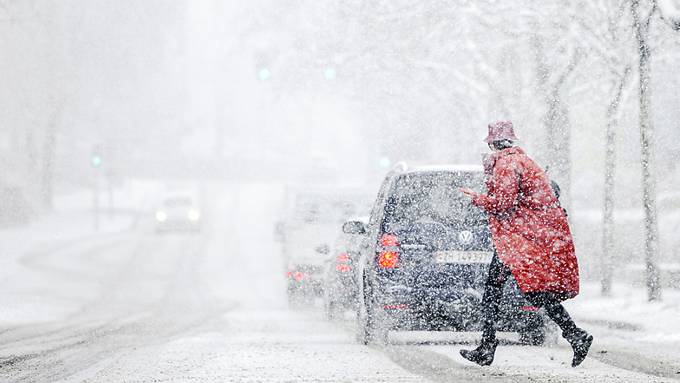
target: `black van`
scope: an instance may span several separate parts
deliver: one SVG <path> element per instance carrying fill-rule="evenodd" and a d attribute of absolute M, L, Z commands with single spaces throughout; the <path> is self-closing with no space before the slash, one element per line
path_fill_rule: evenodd
<path fill-rule="evenodd" d="M 439 166 L 410 168 L 400 163 L 385 178 L 371 212 L 359 260 L 356 276 L 359 289 L 357 311 L 357 339 L 363 343 L 386 341 L 389 330 L 462 331 L 480 331 L 482 326 L 482 308 L 481 303 L 488 267 L 494 251 L 486 215 L 457 190 L 463 186 L 483 193 L 485 188 L 482 168 L 475 166 Z M 506 284 L 497 327 L 501 331 L 518 331 L 522 342 L 536 345 L 544 343 L 545 335 L 543 315 L 524 299 L 514 280 Z"/>

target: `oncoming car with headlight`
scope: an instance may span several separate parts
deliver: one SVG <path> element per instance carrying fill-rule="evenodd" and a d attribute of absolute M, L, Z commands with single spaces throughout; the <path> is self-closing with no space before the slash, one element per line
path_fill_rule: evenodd
<path fill-rule="evenodd" d="M 155 210 L 156 232 L 175 231 L 200 231 L 202 218 L 200 209 L 196 200 L 192 195 L 186 194 L 176 194 L 165 197 L 161 205 Z"/>

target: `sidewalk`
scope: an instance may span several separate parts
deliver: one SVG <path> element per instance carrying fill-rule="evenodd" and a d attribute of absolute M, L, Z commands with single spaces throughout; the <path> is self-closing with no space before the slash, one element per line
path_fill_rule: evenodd
<path fill-rule="evenodd" d="M 587 283 L 582 286 L 582 293 L 573 300 L 566 301 L 565 306 L 578 322 L 582 323 L 585 328 L 600 327 L 599 331 L 611 336 L 611 338 L 622 345 L 645 344 L 651 349 L 677 349 L 676 358 L 680 359 L 680 327 L 678 323 L 680 316 L 680 290 L 671 288 L 663 288 L 661 301 L 652 303 L 647 301 L 647 294 L 645 286 L 634 286 L 620 283 L 613 285 L 612 297 L 601 297 L 598 283 Z"/>
<path fill-rule="evenodd" d="M 56 251 L 70 244 L 88 240 L 94 240 L 127 231 L 134 226 L 138 213 L 127 212 L 115 214 L 110 217 L 104 216 L 100 218 L 99 230 L 94 229 L 92 212 L 80 210 L 68 212 L 56 212 L 42 217 L 38 220 L 27 225 L 0 230 L 0 301 L 0 323 L 9 324 L 18 324 L 30 321 L 48 321 L 67 313 L 67 306 L 46 304 L 45 299 L 38 291 L 49 291 L 51 283 L 34 270 L 27 268 L 23 261 L 28 254 L 52 249 Z"/>

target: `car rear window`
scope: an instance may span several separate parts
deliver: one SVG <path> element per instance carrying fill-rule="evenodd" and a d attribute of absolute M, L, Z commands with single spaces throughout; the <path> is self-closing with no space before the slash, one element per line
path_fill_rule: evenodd
<path fill-rule="evenodd" d="M 311 194 L 301 194 L 296 196 L 294 216 L 293 220 L 307 224 L 328 223 L 342 223 L 348 217 L 364 214 L 368 209 L 366 203 L 358 202 L 363 198 L 345 193 L 339 193 L 335 195 Z"/>
<path fill-rule="evenodd" d="M 191 206 L 193 205 L 193 201 L 191 198 L 187 197 L 170 197 L 172 198 L 168 198 L 164 201 L 164 205 L 167 207 L 180 207 Z"/>
<path fill-rule="evenodd" d="M 396 181 L 386 205 L 384 223 L 390 232 L 390 226 L 401 226 L 431 222 L 443 224 L 449 226 L 459 226 L 474 225 L 486 222 L 486 216 L 484 212 L 470 203 L 470 198 L 459 192 L 458 188 L 463 187 L 469 188 L 479 192 L 485 192 L 484 177 L 482 172 L 443 172 L 411 173 L 400 176 Z"/>

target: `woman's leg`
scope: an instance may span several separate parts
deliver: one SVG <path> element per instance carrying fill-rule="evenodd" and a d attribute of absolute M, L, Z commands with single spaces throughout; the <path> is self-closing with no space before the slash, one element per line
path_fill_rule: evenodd
<path fill-rule="evenodd" d="M 461 350 L 460 353 L 464 358 L 483 366 L 490 365 L 493 361 L 496 347 L 498 343 L 495 336 L 496 332 L 495 325 L 497 318 L 504 285 L 511 271 L 494 255 L 489 270 L 482 302 L 484 319 L 482 340 L 479 346 L 473 350 Z"/>
<path fill-rule="evenodd" d="M 496 333 L 495 324 L 497 320 L 499 309 L 505 283 L 511 271 L 494 255 L 490 265 L 482 301 L 483 313 L 484 318 L 483 329 L 482 342 L 494 342 Z"/>
<path fill-rule="evenodd" d="M 549 317 L 552 320 L 559 326 L 562 331 L 562 335 L 571 345 L 574 352 L 574 356 L 572 362 L 573 367 L 578 366 L 586 357 L 593 340 L 593 337 L 584 330 L 577 327 L 573 320 L 561 303 L 559 299 L 556 298 L 554 294 L 548 293 L 529 293 L 526 298 L 535 306 L 540 307 L 542 306 Z"/>
<path fill-rule="evenodd" d="M 543 307 L 548 317 L 556 323 L 564 333 L 562 334 L 571 334 L 579 330 L 571 317 L 559 300 L 551 293 L 528 293 L 527 297 L 531 304 L 537 307 Z"/>

